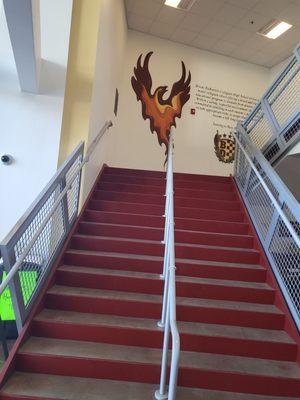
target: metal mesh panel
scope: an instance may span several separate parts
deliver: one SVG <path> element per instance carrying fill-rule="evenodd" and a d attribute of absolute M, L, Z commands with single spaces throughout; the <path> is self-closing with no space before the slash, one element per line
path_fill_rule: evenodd
<path fill-rule="evenodd" d="M 245 195 L 247 199 L 250 208 L 256 220 L 258 226 L 264 238 L 266 237 L 271 221 L 274 210 L 274 208 L 270 199 L 259 180 L 254 171 L 251 171 L 249 182 Z"/>
<path fill-rule="evenodd" d="M 279 147 L 278 143 L 276 143 L 264 153 L 265 158 L 269 161 L 280 151 L 280 147 Z"/>
<path fill-rule="evenodd" d="M 49 219 L 50 212 L 52 211 L 53 205 L 60 192 L 60 185 L 58 185 L 46 201 L 44 205 L 33 220 L 15 245 L 14 250 L 16 261 L 18 260 L 44 221 L 49 218 L 47 223 L 42 230 L 34 242 L 29 252 L 25 258 L 18 273 L 22 290 L 24 305 L 27 306 L 31 298 L 39 287 L 39 283 L 42 279 L 48 267 L 53 255 L 61 243 L 65 232 L 63 221 L 63 213 L 62 204 L 59 205 L 51 217 Z"/>
<path fill-rule="evenodd" d="M 250 138 L 253 143 L 257 148 L 262 149 L 272 137 L 272 132 L 271 128 L 263 114 L 261 107 L 258 107 L 256 112 L 246 126 L 247 132 Z"/>
<path fill-rule="evenodd" d="M 78 203 L 79 200 L 78 195 L 80 183 L 80 172 L 78 172 L 74 181 L 73 181 L 71 189 L 69 190 L 67 194 L 68 214 L 69 218 L 69 222 L 73 221 L 74 217 L 76 218 L 77 215 Z M 75 161 L 69 170 L 66 175 L 66 184 L 68 185 L 81 161 L 81 156 L 79 156 Z"/>
<path fill-rule="evenodd" d="M 299 120 L 294 124 L 284 133 L 283 137 L 285 141 L 285 142 L 289 142 L 299 131 L 300 129 L 300 120 Z"/>
<path fill-rule="evenodd" d="M 22 295 L 17 298 L 19 314 L 22 323 L 25 321 L 34 299 L 42 286 L 45 278 L 48 274 L 72 225 L 77 215 L 80 186 L 80 171 L 79 167 L 81 163 L 83 151 L 83 143 L 77 147 L 69 158 L 61 168 L 36 201 L 35 204 L 24 219 L 10 235 L 5 240 L 5 244 L 1 244 L 1 249 L 5 251 L 5 266 L 7 271 L 18 263 L 18 268 L 15 273 L 14 284 L 18 293 Z"/>
<path fill-rule="evenodd" d="M 300 236 L 300 223 L 299 218 L 300 212 L 298 204 L 288 197 L 284 197 L 283 189 L 277 188 L 277 183 L 276 179 L 272 174 L 268 175 L 265 171 L 269 171 L 266 162 L 259 152 L 255 150 L 255 157 L 249 145 L 247 146 L 246 139 L 241 136 L 240 141 L 243 148 L 252 161 L 252 164 L 248 161 L 239 143 L 236 144 L 237 150 L 235 173 L 235 178 L 246 204 L 263 245 L 286 298 L 291 307 L 292 312 L 300 328 L 300 248 L 291 232 L 294 229 L 299 238 Z M 275 208 L 275 203 L 280 207 L 290 223 L 292 227 L 290 230 L 283 218 L 279 216 L 279 211 Z M 285 202 L 281 208 L 279 196 L 286 198 Z M 267 188 L 271 193 L 275 199 L 268 193 Z M 298 218 L 295 215 L 297 212 Z"/>
<path fill-rule="evenodd" d="M 300 319 L 300 289 L 299 285 L 300 273 L 300 250 L 284 221 L 279 216 L 269 247 L 269 252 L 272 258 L 277 271 L 284 285 L 284 288 L 291 301 L 298 316 Z M 289 220 L 299 233 L 299 223 L 295 218 L 289 208 L 285 205 L 283 209 Z"/>
<path fill-rule="evenodd" d="M 290 69 L 268 97 L 268 101 L 271 106 L 273 112 L 279 124 L 282 126 L 295 112 L 300 111 L 300 70 L 299 65 L 295 60 L 295 62 Z"/>
<path fill-rule="evenodd" d="M 238 182 L 240 187 L 244 190 L 246 182 L 248 171 L 248 164 L 245 156 L 238 146 L 236 146 L 235 171 L 235 178 Z"/>

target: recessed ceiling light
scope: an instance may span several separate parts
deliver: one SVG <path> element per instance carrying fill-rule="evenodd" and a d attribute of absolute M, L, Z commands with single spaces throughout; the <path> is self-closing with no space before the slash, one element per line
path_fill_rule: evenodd
<path fill-rule="evenodd" d="M 257 32 L 258 33 L 271 39 L 275 39 L 277 38 L 285 32 L 292 27 L 292 25 L 284 21 L 272 20 L 271 22 Z"/>
<path fill-rule="evenodd" d="M 165 0 L 165 5 L 180 9 L 180 10 L 184 10 L 187 11 L 191 9 L 196 0 Z"/>
<path fill-rule="evenodd" d="M 177 8 L 179 4 L 182 1 L 180 0 L 165 0 L 165 5 Z"/>

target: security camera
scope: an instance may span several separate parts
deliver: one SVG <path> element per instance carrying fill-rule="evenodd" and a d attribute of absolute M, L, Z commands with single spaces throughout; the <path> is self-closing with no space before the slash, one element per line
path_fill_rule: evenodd
<path fill-rule="evenodd" d="M 2 155 L 1 158 L 1 162 L 5 165 L 10 165 L 13 161 L 13 160 L 12 156 L 5 154 L 6 155 Z"/>

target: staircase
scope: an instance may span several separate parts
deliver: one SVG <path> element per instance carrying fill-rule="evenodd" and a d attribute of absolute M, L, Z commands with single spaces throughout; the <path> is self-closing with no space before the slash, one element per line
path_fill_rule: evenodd
<path fill-rule="evenodd" d="M 157 326 L 161 311 L 163 283 L 159 275 L 162 271 L 163 255 L 162 243 L 165 180 L 163 173 L 105 167 L 73 231 L 55 272 L 34 316 L 28 323 L 4 373 L 8 379 L 0 392 L 0 400 L 16 399 L 76 399 L 151 400 L 159 381 L 163 332 Z M 297 361 L 299 340 L 290 317 L 285 311 L 281 296 L 231 178 L 181 174 L 175 174 L 175 215 L 177 315 L 181 341 L 181 349 L 177 399 L 188 400 L 279 400 L 300 398 L 300 368 Z"/>

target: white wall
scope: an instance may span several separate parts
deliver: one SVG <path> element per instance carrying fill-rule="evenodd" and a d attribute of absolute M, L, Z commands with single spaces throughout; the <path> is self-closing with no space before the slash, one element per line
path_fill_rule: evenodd
<path fill-rule="evenodd" d="M 101 167 L 104 163 L 110 163 L 110 153 L 114 151 L 114 144 L 116 137 L 116 132 L 122 130 L 122 126 L 119 119 L 115 118 L 113 111 L 114 109 L 115 90 L 120 87 L 124 62 L 126 58 L 125 52 L 127 39 L 127 25 L 123 0 L 102 0 L 100 15 L 98 47 L 97 46 L 96 66 L 91 107 L 89 134 L 88 145 L 95 137 L 101 128 L 107 120 L 112 120 L 114 125 L 105 136 L 101 139 L 88 165 L 84 174 L 84 199 L 89 192 L 98 174 Z"/>
<path fill-rule="evenodd" d="M 118 120 L 119 129 L 116 133 L 116 139 L 110 159 L 113 165 L 125 167 L 162 170 L 164 160 L 164 148 L 160 148 L 155 133 L 151 134 L 149 126 L 149 120 L 144 121 L 141 112 L 141 103 L 136 101 L 136 96 L 131 86 L 131 77 L 139 55 L 154 51 L 149 67 L 153 82 L 153 90 L 160 85 L 168 85 L 170 89 L 173 83 L 178 80 L 181 75 L 181 59 L 192 73 L 191 100 L 184 106 L 182 118 L 177 121 L 177 128 L 175 134 L 175 169 L 184 172 L 201 173 L 217 175 L 227 175 L 232 172 L 232 164 L 221 163 L 215 156 L 213 139 L 217 128 L 212 124 L 217 123 L 234 126 L 235 122 L 216 119 L 206 112 L 197 110 L 195 116 L 190 115 L 190 108 L 195 107 L 195 100 L 196 84 L 205 85 L 217 89 L 259 98 L 267 87 L 269 80 L 269 69 L 197 49 L 133 31 L 129 31 L 127 48 L 123 71 L 123 82 L 120 88 L 120 114 Z"/>
<path fill-rule="evenodd" d="M 71 18 L 72 0 L 41 0 L 41 56 L 43 60 L 41 73 L 40 94 L 36 95 L 20 92 L 19 84 L 2 3 L 0 7 L 0 119 L 1 123 L 0 140 L 0 155 L 7 153 L 14 157 L 14 163 L 9 166 L 0 165 L 1 196 L 0 201 L 0 240 L 4 237 L 21 216 L 56 171 L 61 124 L 70 26 Z"/>

